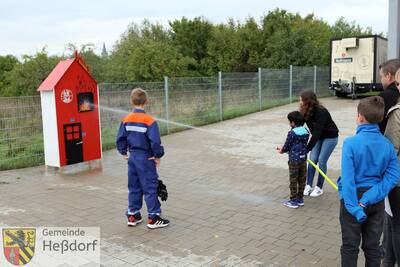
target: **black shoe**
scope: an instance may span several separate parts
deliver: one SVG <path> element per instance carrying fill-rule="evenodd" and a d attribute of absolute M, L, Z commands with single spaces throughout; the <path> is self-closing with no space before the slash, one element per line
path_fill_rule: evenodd
<path fill-rule="evenodd" d="M 133 215 L 131 214 L 127 214 L 127 225 L 130 226 L 135 226 L 140 223 L 142 222 L 142 217 L 140 213 L 137 213 Z"/>
<path fill-rule="evenodd" d="M 169 220 L 167 220 L 158 215 L 153 216 L 155 217 L 150 217 L 148 218 L 148 222 L 147 227 L 151 229 L 153 229 L 165 227 L 169 225 Z"/>

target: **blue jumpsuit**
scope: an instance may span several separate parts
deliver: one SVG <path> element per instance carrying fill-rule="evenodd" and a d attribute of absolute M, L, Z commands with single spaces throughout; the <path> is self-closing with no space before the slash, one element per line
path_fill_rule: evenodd
<path fill-rule="evenodd" d="M 150 217 L 161 213 L 161 206 L 157 196 L 158 182 L 158 176 L 155 161 L 147 159 L 151 157 L 161 158 L 164 154 L 164 149 L 161 143 L 159 129 L 156 121 L 150 116 L 145 114 L 144 110 L 138 109 L 134 109 L 134 111 L 123 119 L 119 129 L 116 142 L 117 149 L 121 155 L 126 155 L 129 150 L 128 169 L 128 208 L 127 213 L 128 215 L 140 213 L 144 196 L 149 216 Z"/>

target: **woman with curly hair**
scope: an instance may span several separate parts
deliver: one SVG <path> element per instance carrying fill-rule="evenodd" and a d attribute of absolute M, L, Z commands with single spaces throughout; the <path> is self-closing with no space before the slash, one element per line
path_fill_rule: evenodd
<path fill-rule="evenodd" d="M 338 129 L 331 116 L 328 110 L 320 104 L 314 92 L 310 91 L 303 91 L 300 96 L 300 111 L 304 117 L 307 125 L 311 133 L 311 137 L 307 146 L 307 152 L 311 151 L 310 158 L 314 163 L 318 164 L 321 170 L 326 174 L 327 168 L 327 163 L 330 156 L 338 142 Z M 320 175 L 319 175 L 316 187 L 312 191 L 312 187 L 315 173 L 315 169 L 309 164 L 307 171 L 307 184 L 304 190 L 304 195 L 306 196 L 317 197 L 323 194 L 323 188 L 324 178 Z"/>

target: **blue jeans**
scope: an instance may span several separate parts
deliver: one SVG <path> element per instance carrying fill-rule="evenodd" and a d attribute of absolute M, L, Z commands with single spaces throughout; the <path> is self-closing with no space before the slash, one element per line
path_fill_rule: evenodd
<path fill-rule="evenodd" d="M 326 174 L 327 170 L 327 163 L 330 156 L 336 146 L 338 142 L 338 137 L 334 138 L 330 138 L 322 139 L 318 140 L 310 154 L 310 160 L 317 164 L 322 171 Z M 315 172 L 315 168 L 309 164 L 307 171 L 307 185 L 312 186 L 314 178 Z M 317 186 L 321 188 L 323 187 L 324 179 L 320 174 L 318 178 Z"/>

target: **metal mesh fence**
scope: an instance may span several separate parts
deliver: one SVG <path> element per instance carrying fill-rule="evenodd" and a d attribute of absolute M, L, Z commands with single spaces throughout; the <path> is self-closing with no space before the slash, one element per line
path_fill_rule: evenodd
<path fill-rule="evenodd" d="M 293 100 L 297 100 L 297 99 L 301 92 L 305 90 L 309 90 L 313 91 L 314 89 L 314 67 L 298 67 L 294 66 L 293 69 L 292 78 L 293 94 L 292 92 Z"/>
<path fill-rule="evenodd" d="M 327 85 L 329 84 L 330 80 L 330 76 L 329 72 L 330 68 L 327 66 L 321 66 L 323 67 L 318 67 L 316 73 L 316 92 L 319 97 L 323 97 L 332 96 L 334 95 L 334 92 L 327 89 Z"/>
<path fill-rule="evenodd" d="M 192 78 L 174 78 L 168 79 L 168 120 L 189 125 L 203 125 L 215 122 L 218 120 L 218 98 L 217 81 L 216 77 L 194 77 Z M 173 132 L 182 129 L 180 125 L 168 124 L 168 131 Z"/>
<path fill-rule="evenodd" d="M 275 106 L 289 103 L 290 101 L 289 97 L 290 97 L 289 87 L 290 83 L 289 74 L 289 69 L 261 69 L 261 98 L 262 102 L 261 105 L 261 109 L 266 109 Z"/>
<path fill-rule="evenodd" d="M 253 112 L 259 110 L 259 98 L 258 77 L 258 73 L 224 73 L 221 75 L 222 79 L 221 81 L 222 87 L 222 118 L 227 119 L 232 118 L 241 115 Z"/>
<path fill-rule="evenodd" d="M 100 115 L 101 121 L 102 146 L 103 150 L 115 147 L 115 139 L 117 131 L 122 120 L 128 113 L 132 111 L 132 107 L 130 103 L 130 93 L 133 88 L 139 87 L 147 91 L 151 97 L 147 109 L 148 112 L 153 115 L 160 118 L 165 118 L 164 83 L 160 82 L 137 82 L 135 83 L 107 83 L 99 84 Z M 164 134 L 166 131 L 166 125 L 160 122 L 160 131 Z"/>
<path fill-rule="evenodd" d="M 42 163 L 44 160 L 42 126 L 41 113 L 40 96 L 34 96 L 32 97 L 6 97 L 0 98 L 0 170 L 32 166 Z"/>
<path fill-rule="evenodd" d="M 290 69 L 262 69 L 258 72 L 252 73 L 224 73 L 211 77 L 166 78 L 164 82 L 103 83 L 99 85 L 102 144 L 103 150 L 115 147 L 115 137 L 122 118 L 131 111 L 130 96 L 131 90 L 136 87 L 141 87 L 149 93 L 149 103 L 146 108 L 146 112 L 159 119 L 160 134 L 165 134 L 185 129 L 178 123 L 194 126 L 203 125 L 265 109 L 297 100 L 299 93 L 303 90 L 315 90 L 319 97 L 331 96 L 332 92 L 328 91 L 329 67 L 292 67 L 292 82 L 290 82 Z M 0 170 L 10 169 L 37 165 L 44 163 L 44 155 L 40 96 L 0 98 Z"/>

